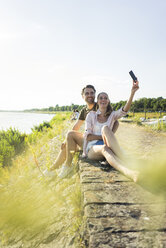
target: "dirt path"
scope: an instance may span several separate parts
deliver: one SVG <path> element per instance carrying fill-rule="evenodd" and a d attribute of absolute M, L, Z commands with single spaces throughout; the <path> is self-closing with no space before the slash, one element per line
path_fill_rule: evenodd
<path fill-rule="evenodd" d="M 139 126 L 132 124 L 124 123 L 120 122 L 120 125 L 116 135 L 120 144 L 125 151 L 130 153 L 131 154 L 139 156 L 142 158 L 150 158 L 151 156 L 160 154 L 164 151 L 166 150 L 166 133 L 157 133 L 156 131 L 150 130 L 149 130 L 145 127 Z"/>

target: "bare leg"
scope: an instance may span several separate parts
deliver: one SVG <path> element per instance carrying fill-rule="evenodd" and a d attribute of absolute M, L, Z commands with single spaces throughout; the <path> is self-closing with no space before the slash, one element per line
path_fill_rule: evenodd
<path fill-rule="evenodd" d="M 54 170 L 58 168 L 63 164 L 66 159 L 66 146 L 65 144 L 59 153 L 58 156 L 53 165 L 50 169 L 50 170 Z"/>
<path fill-rule="evenodd" d="M 105 145 L 95 145 L 89 150 L 88 154 L 88 158 L 94 160 L 99 160 L 105 157 L 109 164 L 114 168 L 119 171 L 126 176 L 131 179 L 135 182 L 137 182 L 138 178 L 139 172 L 135 171 L 133 171 L 127 168 L 123 165 L 121 160 L 112 152 L 110 148 Z"/>
<path fill-rule="evenodd" d="M 50 170 L 54 170 L 58 168 L 66 161 L 66 165 L 71 165 L 72 159 L 74 152 L 78 151 L 78 147 L 82 147 L 83 139 L 83 135 L 80 133 L 76 131 L 69 131 L 67 135 L 66 142 L 61 149 L 61 150 L 58 155 L 56 160 L 55 161 L 53 165 L 50 169 Z"/>
<path fill-rule="evenodd" d="M 66 160 L 65 164 L 68 166 L 70 166 L 71 165 L 74 153 L 78 150 L 78 146 L 81 147 L 83 146 L 83 134 L 79 132 L 72 130 L 74 131 L 70 131 L 67 136 L 66 145 Z"/>
<path fill-rule="evenodd" d="M 121 160 L 117 157 L 109 147 L 105 146 L 103 146 L 102 153 L 104 157 L 105 157 L 109 164 L 117 170 L 119 171 L 126 176 L 131 179 L 135 182 L 137 182 L 139 174 L 139 172 L 137 171 L 133 171 L 127 168 L 123 165 Z"/>
<path fill-rule="evenodd" d="M 108 126 L 103 126 L 102 131 L 102 135 L 104 142 L 118 157 L 122 158 L 123 156 L 123 155 L 122 151 L 114 134 Z"/>
<path fill-rule="evenodd" d="M 91 148 L 88 153 L 88 158 L 94 160 L 100 160 L 104 158 L 103 154 L 102 153 L 102 152 L 104 145 L 95 145 L 92 147 Z"/>

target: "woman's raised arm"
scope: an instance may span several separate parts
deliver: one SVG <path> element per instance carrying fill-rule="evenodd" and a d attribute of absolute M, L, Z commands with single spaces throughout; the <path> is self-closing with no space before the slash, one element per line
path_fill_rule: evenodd
<path fill-rule="evenodd" d="M 139 89 L 139 82 L 138 81 L 134 82 L 133 80 L 133 86 L 132 87 L 130 96 L 127 102 L 123 108 L 123 111 L 128 112 L 131 106 L 132 101 L 136 91 Z"/>

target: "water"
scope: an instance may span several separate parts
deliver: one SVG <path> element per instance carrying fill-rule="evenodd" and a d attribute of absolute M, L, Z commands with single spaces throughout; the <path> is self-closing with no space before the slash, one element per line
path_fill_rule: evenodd
<path fill-rule="evenodd" d="M 42 121 L 49 121 L 56 115 L 54 114 L 49 114 L 33 113 L 15 112 L 0 112 L 0 130 L 6 130 L 10 128 L 10 127 L 18 129 L 20 132 L 24 132 L 28 134 L 31 133 L 31 128 L 35 127 L 34 126 L 34 125 L 38 125 L 42 123 L 44 122 Z"/>

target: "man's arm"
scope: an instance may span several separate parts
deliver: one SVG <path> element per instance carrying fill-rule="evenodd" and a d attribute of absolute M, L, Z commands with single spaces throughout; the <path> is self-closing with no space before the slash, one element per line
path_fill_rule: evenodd
<path fill-rule="evenodd" d="M 77 120 L 77 121 L 73 127 L 72 130 L 78 131 L 83 124 L 85 122 L 82 120 Z"/>
<path fill-rule="evenodd" d="M 102 136 L 100 135 L 89 134 L 87 137 L 87 141 L 100 140 L 102 140 Z"/>
<path fill-rule="evenodd" d="M 84 122 L 83 120 L 77 120 L 77 121 L 74 125 L 72 129 L 72 130 L 77 131 L 78 131 Z M 66 145 L 66 141 L 64 141 L 61 145 L 61 149 L 63 149 Z"/>

